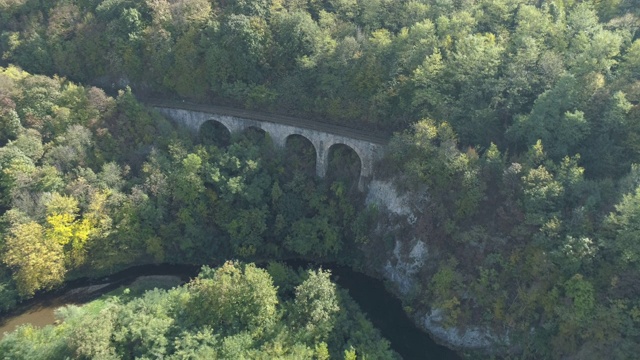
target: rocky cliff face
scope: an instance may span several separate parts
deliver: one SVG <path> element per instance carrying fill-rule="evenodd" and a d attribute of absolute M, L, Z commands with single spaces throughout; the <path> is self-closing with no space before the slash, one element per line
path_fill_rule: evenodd
<path fill-rule="evenodd" d="M 397 192 L 392 181 L 373 180 L 369 185 L 366 201 L 368 205 L 377 206 L 383 218 L 375 231 L 377 236 L 381 238 L 393 238 L 393 251 L 388 251 L 376 270 L 395 286 L 395 290 L 402 299 L 411 298 L 412 293 L 416 293 L 425 284 L 421 284 L 417 275 L 422 271 L 429 271 L 438 260 L 438 254 L 430 250 L 428 242 L 428 234 L 424 234 L 419 239 L 412 235 L 403 235 L 411 232 L 402 230 L 414 226 L 417 218 L 416 214 L 423 211 L 428 200 L 428 194 L 409 193 L 401 195 Z M 492 333 L 489 329 L 478 326 L 468 326 L 464 328 L 450 327 L 445 327 L 443 312 L 439 309 L 432 309 L 428 312 L 416 311 L 412 316 L 417 324 L 430 333 L 434 339 L 453 348 L 489 350 L 492 346 L 501 340 L 499 336 Z"/>

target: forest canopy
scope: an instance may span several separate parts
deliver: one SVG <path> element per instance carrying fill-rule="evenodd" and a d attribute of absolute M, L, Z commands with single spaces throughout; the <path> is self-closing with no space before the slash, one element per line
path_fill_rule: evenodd
<path fill-rule="evenodd" d="M 10 309 L 17 300 L 54 286 L 82 271 L 105 272 L 136 262 L 208 262 L 212 260 L 298 257 L 338 261 L 373 272 L 384 268 L 400 243 L 424 242 L 433 258 L 416 273 L 419 281 L 401 295 L 410 314 L 425 314 L 438 309 L 447 327 L 481 326 L 495 336 L 494 351 L 508 351 L 523 358 L 629 358 L 640 352 L 640 109 L 640 5 L 639 1 L 507 0 L 325 0 L 210 1 L 206 0 L 86 0 L 70 1 L 0 0 L 0 56 L 6 66 L 0 72 L 0 201 L 2 240 L 1 307 Z M 207 127 L 194 139 L 139 103 L 134 96 L 179 99 L 297 115 L 347 126 L 395 133 L 375 174 L 379 180 L 392 181 L 400 194 L 410 194 L 413 217 L 396 219 L 372 207 L 366 208 L 348 170 L 326 180 L 314 179 L 312 151 L 294 140 L 287 152 L 277 151 L 263 134 L 247 132 L 221 142 Z M 331 159 L 335 169 L 347 169 L 344 156 Z"/>
<path fill-rule="evenodd" d="M 28 0 L 0 2 L 0 53 L 3 61 L 18 64 L 29 72 L 66 76 L 76 81 L 102 84 L 106 88 L 119 88 L 129 84 L 140 94 L 229 103 L 238 106 L 304 115 L 349 126 L 363 126 L 389 131 L 403 130 L 424 117 L 449 122 L 463 146 L 488 148 L 492 142 L 513 154 L 521 154 L 540 139 L 554 161 L 579 153 L 589 177 L 622 176 L 637 160 L 638 114 L 632 107 L 639 102 L 640 43 L 637 38 L 639 4 L 634 0 L 622 1 L 518 0 L 438 1 L 416 0 L 326 1 L 306 0 L 214 1 L 202 0 L 50 1 L 45 4 Z"/>
<path fill-rule="evenodd" d="M 0 149 L 0 181 L 3 185 L 1 195 L 4 275 L 12 275 L 17 295 L 9 284 L 3 288 L 7 297 L 33 295 L 37 290 L 50 289 L 62 283 L 67 273 L 105 272 L 137 262 L 172 262 L 209 263 L 235 257 L 302 256 L 337 260 L 338 252 L 356 246 L 352 239 L 364 237 L 370 213 L 354 211 L 358 204 L 357 175 L 336 171 L 330 183 L 306 175 L 315 173 L 304 153 L 304 147 L 278 153 L 264 134 L 249 131 L 235 136 L 231 144 L 219 147 L 206 137 L 203 142 L 173 127 L 167 120 L 138 103 L 128 88 L 113 99 L 96 87 L 84 88 L 62 78 L 31 75 L 15 67 L 0 68 L 0 83 L 2 87 L 2 120 L 13 128 Z M 15 302 L 7 299 L 3 307 Z"/>
<path fill-rule="evenodd" d="M 168 359 L 330 359 L 399 359 L 389 348 L 388 342 L 381 337 L 344 290 L 340 290 L 329 278 L 330 272 L 321 270 L 296 271 L 279 263 L 271 263 L 266 271 L 251 264 L 227 263 L 216 269 L 203 267 L 199 276 L 185 285 L 168 290 L 150 290 L 140 297 L 131 297 L 126 295 L 109 297 L 95 301 L 81 307 L 72 305 L 56 310 L 61 325 L 37 329 L 27 324 L 0 340 L 0 353 L 6 359 L 133 359 L 162 357 Z M 284 283 L 276 284 L 270 272 L 286 276 L 278 278 Z"/>

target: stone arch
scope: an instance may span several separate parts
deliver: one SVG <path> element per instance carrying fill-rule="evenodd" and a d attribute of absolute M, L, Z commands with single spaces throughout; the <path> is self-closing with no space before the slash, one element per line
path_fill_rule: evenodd
<path fill-rule="evenodd" d="M 285 165 L 286 166 L 292 169 L 300 169 L 313 175 L 316 171 L 316 166 L 318 159 L 318 152 L 316 146 L 311 139 L 301 134 L 293 133 L 284 137 L 284 141 Z M 297 154 L 292 156 L 293 153 Z"/>
<path fill-rule="evenodd" d="M 336 144 L 343 144 L 350 148 L 357 154 L 360 161 L 360 175 L 358 188 L 363 191 L 368 180 L 373 178 L 374 163 L 381 158 L 385 149 L 384 141 L 379 139 L 373 139 L 366 134 L 364 136 L 340 135 L 341 131 L 337 131 L 327 125 L 309 127 L 303 124 L 288 118 L 269 117 L 265 119 L 260 113 L 251 119 L 243 115 L 220 114 L 213 110 L 191 109 L 184 105 L 176 108 L 158 105 L 154 106 L 157 110 L 175 122 L 184 126 L 193 133 L 197 134 L 204 123 L 210 120 L 218 121 L 232 134 L 240 132 L 251 125 L 264 130 L 269 135 L 273 144 L 277 148 L 282 149 L 286 148 L 286 139 L 293 134 L 304 136 L 313 144 L 316 152 L 316 175 L 323 178 L 327 172 L 330 148 Z"/>
<path fill-rule="evenodd" d="M 232 133 L 230 128 L 224 123 L 215 119 L 209 119 L 202 122 L 198 129 L 198 137 L 200 141 L 204 144 L 213 144 L 227 146 L 230 142 Z"/>
<path fill-rule="evenodd" d="M 348 159 L 332 159 L 331 156 L 337 152 L 343 153 L 342 155 L 351 153 L 356 156 L 346 155 L 347 156 L 357 159 L 357 164 L 335 164 L 340 167 L 345 165 L 353 167 L 350 169 L 346 168 L 338 169 L 336 170 L 343 170 L 346 172 L 350 172 L 354 173 L 353 176 L 356 181 L 360 182 L 361 177 L 363 172 L 364 158 L 359 152 L 357 147 L 352 146 L 343 142 L 337 142 L 328 146 L 326 153 L 325 176 L 332 164 L 331 163 L 332 160 L 340 162 L 344 160 L 349 161 Z"/>
<path fill-rule="evenodd" d="M 300 139 L 306 143 L 308 143 L 313 149 L 317 157 L 317 152 L 316 146 L 312 140 L 309 137 L 299 133 L 291 133 L 284 137 L 284 147 L 285 145 L 286 147 L 290 140 L 297 139 L 295 138 Z"/>
<path fill-rule="evenodd" d="M 269 138 L 270 136 L 269 132 L 261 127 L 261 126 L 251 124 L 247 124 L 249 125 L 243 127 L 241 131 L 241 133 L 251 140 L 262 141 Z"/>

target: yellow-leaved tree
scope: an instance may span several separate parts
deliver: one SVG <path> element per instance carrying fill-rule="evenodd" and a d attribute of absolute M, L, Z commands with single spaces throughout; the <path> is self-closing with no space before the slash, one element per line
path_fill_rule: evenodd
<path fill-rule="evenodd" d="M 85 246 L 90 236 L 92 229 L 92 225 L 90 219 L 78 217 L 78 202 L 74 198 L 54 193 L 47 205 L 47 227 L 45 231 L 45 235 L 47 239 L 61 245 L 66 255 L 68 265 L 72 267 L 76 267 L 82 264 L 85 259 L 86 250 Z"/>
<path fill-rule="evenodd" d="M 13 225 L 5 239 L 3 260 L 5 264 L 13 269 L 13 274 L 19 293 L 24 296 L 31 296 L 38 290 L 49 289 L 63 281 L 66 270 L 63 246 L 59 243 L 45 236 L 43 227 L 34 221 Z"/>

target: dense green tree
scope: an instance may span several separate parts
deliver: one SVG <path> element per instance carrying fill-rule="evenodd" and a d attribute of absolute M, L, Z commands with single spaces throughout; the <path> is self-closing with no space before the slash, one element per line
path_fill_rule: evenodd
<path fill-rule="evenodd" d="M 640 199 L 640 190 L 636 189 L 631 193 L 624 195 L 621 202 L 615 206 L 616 211 L 610 214 L 607 220 L 614 232 L 614 237 L 612 242 L 607 245 L 626 266 L 630 266 L 637 267 L 640 260 L 640 250 L 638 247 L 637 235 L 639 218 L 638 217 L 638 202 Z"/>
<path fill-rule="evenodd" d="M 1 99 L 2 102 L 0 106 L 0 125 L 4 130 L 2 133 L 0 140 L 0 144 L 6 144 L 7 141 L 15 139 L 19 133 L 22 128 L 18 114 L 15 111 L 15 104 L 6 97 Z"/>
<path fill-rule="evenodd" d="M 570 154 L 581 141 L 585 139 L 590 130 L 590 126 L 584 116 L 584 112 L 577 109 L 582 94 L 580 84 L 573 76 L 565 76 L 558 80 L 556 86 L 540 95 L 536 100 L 530 115 L 517 117 L 515 124 L 509 130 L 518 143 L 532 145 L 541 138 L 550 157 L 558 159 Z"/>
<path fill-rule="evenodd" d="M 188 318 L 197 326 L 207 326 L 218 327 L 226 334 L 231 335 L 246 331 L 257 334 L 270 330 L 277 320 L 276 305 L 278 301 L 276 291 L 271 279 L 267 272 L 252 265 L 238 265 L 231 263 L 227 263 L 222 267 L 214 271 L 210 269 L 203 269 L 203 273 L 190 285 L 194 294 L 190 301 Z"/>
<path fill-rule="evenodd" d="M 295 289 L 295 298 L 293 311 L 292 326 L 299 327 L 302 337 L 319 341 L 326 341 L 327 337 L 335 325 L 335 315 L 340 309 L 337 299 L 336 287 L 330 280 L 330 271 L 309 271 L 307 279 Z"/>
<path fill-rule="evenodd" d="M 53 357 L 119 359 L 147 358 L 160 356 L 172 359 L 197 358 L 239 358 L 324 359 L 341 355 L 347 349 L 358 349 L 358 353 L 373 359 L 397 359 L 389 346 L 345 292 L 339 292 L 330 280 L 328 272 L 310 270 L 301 284 L 302 270 L 286 269 L 297 289 L 295 299 L 281 299 L 276 296 L 276 290 L 268 273 L 254 266 L 228 263 L 217 269 L 203 268 L 200 276 L 187 285 L 167 290 L 154 289 L 139 296 L 127 294 L 100 299 L 82 306 L 71 305 L 57 310 L 56 315 L 60 321 L 58 325 L 37 329 L 27 325 L 4 337 L 0 344 L 1 353 L 14 359 L 43 359 Z M 216 310 L 224 310 L 223 320 L 244 319 L 235 330 L 213 323 L 205 324 Z M 203 301 L 224 306 L 220 308 L 198 308 L 193 306 Z M 345 305 L 344 311 L 338 312 L 338 303 Z M 197 314 L 206 315 L 204 319 L 190 317 Z M 218 286 L 213 280 L 223 281 Z M 317 337 L 328 338 L 326 342 Z"/>

